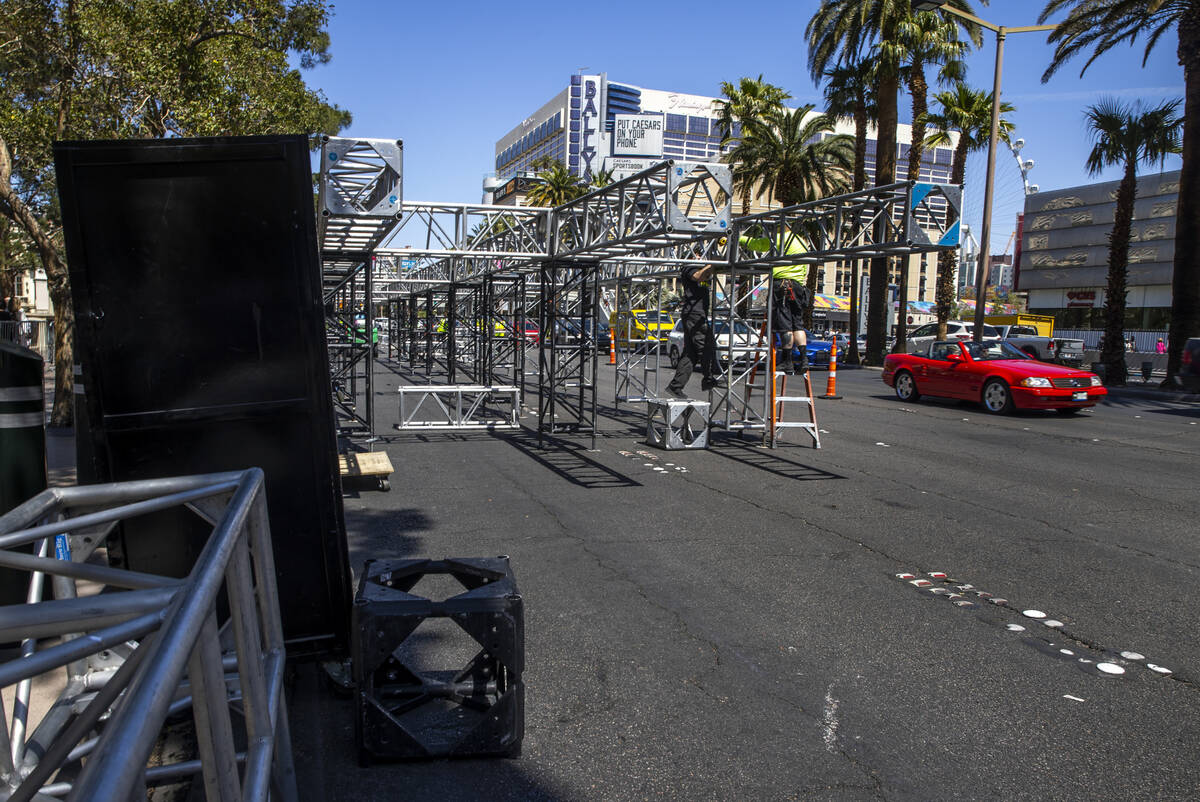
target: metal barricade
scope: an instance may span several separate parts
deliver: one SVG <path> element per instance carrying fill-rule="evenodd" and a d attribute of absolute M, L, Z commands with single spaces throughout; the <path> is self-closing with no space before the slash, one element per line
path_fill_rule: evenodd
<path fill-rule="evenodd" d="M 283 688 L 285 655 L 262 470 L 253 467 L 245 471 L 46 490 L 0 518 L 0 565 L 29 574 L 28 603 L 0 607 L 0 643 L 20 641 L 20 656 L 0 664 L 0 687 L 16 686 L 11 716 L 0 714 L 0 796 L 11 802 L 63 796 L 78 800 L 130 799 L 144 794 L 144 786 L 178 782 L 200 774 L 208 800 L 297 799 L 297 792 Z M 113 568 L 91 558 L 118 536 L 123 521 L 185 507 L 213 529 L 189 574 L 181 579 Z M 147 762 L 166 719 L 192 708 L 199 759 L 147 767 Z M 66 686 L 31 735 L 27 733 L 31 680 L 65 667 Z M 42 601 L 46 584 L 52 585 L 54 600 Z"/>

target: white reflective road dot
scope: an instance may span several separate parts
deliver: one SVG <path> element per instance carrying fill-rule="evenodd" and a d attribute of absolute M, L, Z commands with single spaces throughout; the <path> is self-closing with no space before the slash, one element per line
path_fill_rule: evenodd
<path fill-rule="evenodd" d="M 1045 626 L 1053 628 L 1059 628 L 1064 626 L 1063 622 L 1053 619 L 1048 619 L 1042 622 Z"/>
<path fill-rule="evenodd" d="M 1152 670 L 1158 673 L 1165 674 L 1170 674 L 1173 672 L 1171 670 L 1161 666 L 1155 664 L 1147 663 L 1147 667 Z"/>
<path fill-rule="evenodd" d="M 1145 656 L 1139 653 L 1131 651 L 1122 651 L 1120 654 L 1123 658 L 1131 660 L 1141 660 L 1145 659 Z"/>
<path fill-rule="evenodd" d="M 1036 619 L 1042 619 L 1046 617 L 1045 613 L 1039 610 L 1034 609 L 1024 610 L 1023 613 L 1024 616 Z"/>
<path fill-rule="evenodd" d="M 1063 648 L 1059 650 L 1061 654 L 1063 654 L 1069 656 L 1074 656 L 1074 652 L 1068 649 Z"/>
<path fill-rule="evenodd" d="M 1111 663 L 1097 663 L 1096 666 L 1099 671 L 1113 675 L 1119 675 L 1125 673 L 1125 669 L 1118 665 Z"/>
<path fill-rule="evenodd" d="M 1025 631 L 1025 627 L 1018 624 L 1010 624 L 1012 623 L 1006 625 L 1006 630 L 1016 632 Z"/>

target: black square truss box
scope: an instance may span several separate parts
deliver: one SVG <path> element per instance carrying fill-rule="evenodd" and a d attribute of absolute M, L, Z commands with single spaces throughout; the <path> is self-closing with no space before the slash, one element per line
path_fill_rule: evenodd
<path fill-rule="evenodd" d="M 353 605 L 352 656 L 357 699 L 356 738 L 360 762 L 367 764 L 372 759 L 399 759 L 495 755 L 513 757 L 520 755 L 524 726 L 524 633 L 523 604 L 507 557 L 386 560 L 368 560 Z M 410 591 L 433 576 L 464 591 L 444 598 L 429 598 Z M 437 663 L 449 657 L 451 666 Z"/>

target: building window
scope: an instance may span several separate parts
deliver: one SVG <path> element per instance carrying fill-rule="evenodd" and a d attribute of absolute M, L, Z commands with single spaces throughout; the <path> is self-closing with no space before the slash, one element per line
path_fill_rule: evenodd
<path fill-rule="evenodd" d="M 665 130 L 669 132 L 686 132 L 687 118 L 685 115 L 666 113 Z"/>

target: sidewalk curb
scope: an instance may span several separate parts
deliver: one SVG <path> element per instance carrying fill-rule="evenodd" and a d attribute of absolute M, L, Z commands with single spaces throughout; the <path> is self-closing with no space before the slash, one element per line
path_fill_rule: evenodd
<path fill-rule="evenodd" d="M 1146 388 L 1124 385 L 1126 386 L 1106 386 L 1109 396 L 1120 398 L 1133 398 L 1151 400 L 1171 401 L 1185 403 L 1200 403 L 1200 394 L 1195 393 L 1177 392 L 1152 388 Z"/>

